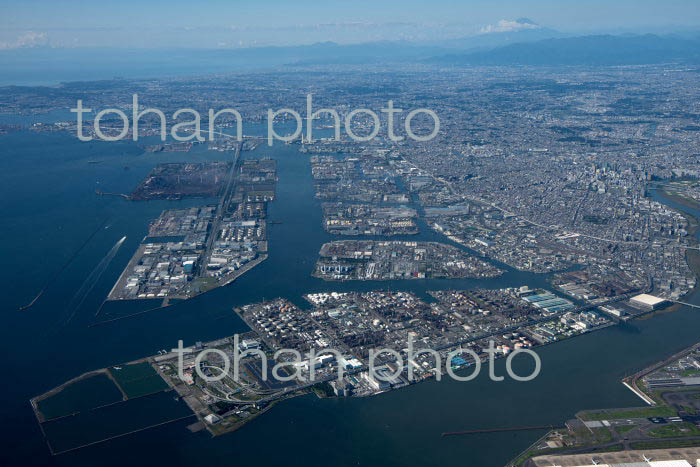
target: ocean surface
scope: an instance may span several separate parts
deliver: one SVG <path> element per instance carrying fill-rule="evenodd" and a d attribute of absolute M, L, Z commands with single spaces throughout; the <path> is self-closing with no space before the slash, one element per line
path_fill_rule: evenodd
<path fill-rule="evenodd" d="M 261 68 L 268 69 L 273 66 L 296 61 L 294 53 L 289 56 L 278 56 L 274 53 L 280 49 L 272 49 L 272 56 L 266 56 L 263 49 L 208 50 L 167 48 L 157 49 L 87 48 L 23 48 L 0 50 L 0 86 L 54 86 L 64 82 L 107 80 L 117 78 L 140 79 L 187 77 L 220 74 L 227 74 Z"/>
<path fill-rule="evenodd" d="M 443 431 L 526 425 L 559 425 L 584 408 L 640 406 L 643 402 L 619 382 L 622 377 L 699 341 L 700 313 L 688 308 L 613 327 L 537 350 L 543 363 L 540 376 L 531 382 L 491 382 L 485 372 L 473 382 L 431 381 L 369 398 L 319 399 L 312 395 L 285 401 L 236 432 L 212 439 L 206 432 L 190 433 L 185 427 L 193 420 L 183 420 L 57 456 L 51 457 L 28 400 L 88 370 L 122 363 L 174 347 L 180 338 L 188 345 L 247 331 L 231 307 L 282 296 L 308 309 L 301 296 L 307 292 L 385 289 L 412 291 L 424 298 L 426 290 L 475 287 L 546 286 L 546 276 L 523 273 L 509 268 L 502 278 L 487 280 L 424 280 L 338 283 L 326 282 L 310 276 L 320 245 L 335 238 L 322 230 L 320 204 L 314 197 L 308 154 L 299 153 L 297 145 L 262 146 L 242 157 L 274 157 L 278 162 L 277 199 L 269 205 L 270 232 L 270 258 L 230 285 L 164 309 L 90 327 L 95 321 L 129 315 L 153 307 L 151 302 L 107 303 L 97 319 L 94 315 L 147 231 L 148 223 L 164 209 L 196 205 L 213 200 L 131 202 L 117 196 L 97 196 L 95 190 L 112 193 L 129 193 L 158 162 L 221 160 L 228 155 L 197 146 L 189 153 L 145 153 L 134 142 L 81 142 L 65 133 L 39 134 L 27 131 L 0 136 L 0 211 L 3 223 L 0 245 L 3 300 L 0 339 L 5 377 L 0 387 L 2 426 L 0 465 L 15 466 L 231 465 L 450 466 L 502 466 L 544 433 L 538 431 L 440 438 Z M 92 274 L 119 239 L 128 237 L 102 275 Z M 163 400 L 140 405 L 135 416 L 162 414 Z M 418 240 L 446 240 L 422 225 Z M 18 312 L 46 285 L 46 290 L 31 308 Z M 129 426 L 130 413 L 122 413 L 116 422 Z M 251 125 L 245 134 L 261 133 L 265 129 Z M 496 373 L 504 374 L 504 361 L 498 361 Z M 700 304 L 700 296 L 688 300 Z"/>

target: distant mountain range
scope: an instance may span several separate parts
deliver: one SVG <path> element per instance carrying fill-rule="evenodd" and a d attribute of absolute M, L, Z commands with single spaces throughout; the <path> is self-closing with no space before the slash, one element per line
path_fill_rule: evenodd
<path fill-rule="evenodd" d="M 399 41 L 389 41 L 344 45 L 328 42 L 309 45 L 229 49 L 126 49 L 86 48 L 57 49 L 47 48 L 0 50 L 0 85 L 15 84 L 42 84 L 50 82 L 107 79 L 117 76 L 135 78 L 210 74 L 285 66 L 391 64 L 434 64 L 442 66 L 517 65 L 625 65 L 671 63 L 700 64 L 700 36 L 642 35 L 595 35 L 571 37 L 522 19 L 510 22 L 502 22 L 482 34 L 446 41 L 419 44 Z"/>
<path fill-rule="evenodd" d="M 350 64 L 400 62 L 413 62 L 452 65 L 630 65 L 680 62 L 685 63 L 700 63 L 700 37 L 689 38 L 648 34 L 642 35 L 597 35 L 570 37 L 549 29 L 538 28 L 507 32 L 499 32 L 458 39 L 429 46 L 420 46 L 409 43 L 394 42 L 372 43 L 353 45 L 329 44 L 294 48 L 299 60 L 286 62 L 293 65 Z"/>
<path fill-rule="evenodd" d="M 515 31 L 511 31 L 497 32 L 441 41 L 435 44 L 447 48 L 467 50 L 472 49 L 481 49 L 498 47 L 516 43 L 524 43 L 537 41 L 545 39 L 567 37 L 567 34 L 562 33 L 552 29 L 545 28 L 529 29 Z"/>
<path fill-rule="evenodd" d="M 651 64 L 673 62 L 700 63 L 700 38 L 692 39 L 647 34 L 645 35 L 626 35 L 622 36 L 602 35 L 549 39 L 526 43 L 518 43 L 504 46 L 485 51 L 445 54 L 424 60 L 429 63 L 460 65 L 622 65 Z"/>
<path fill-rule="evenodd" d="M 553 29 L 544 27 L 527 18 L 520 18 L 514 21 L 507 21 L 503 20 L 496 25 L 483 28 L 480 34 L 473 35 L 466 37 L 435 42 L 435 45 L 447 48 L 465 50 L 490 49 L 516 43 L 523 43 L 537 41 L 545 39 L 567 37 L 568 35 Z"/>

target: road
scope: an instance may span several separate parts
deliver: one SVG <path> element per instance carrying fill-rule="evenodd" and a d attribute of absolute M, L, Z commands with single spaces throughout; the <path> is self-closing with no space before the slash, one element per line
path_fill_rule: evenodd
<path fill-rule="evenodd" d="M 211 256 L 213 245 L 218 236 L 219 229 L 222 218 L 226 213 L 230 204 L 234 186 L 235 175 L 243 143 L 239 142 L 233 157 L 231 168 L 227 177 L 227 182 L 217 207 L 210 233 L 207 242 L 204 254 L 201 262 L 197 276 L 202 277 Z"/>
<path fill-rule="evenodd" d="M 477 197 L 457 193 L 451 182 L 435 175 L 429 171 L 422 168 L 404 158 L 403 160 L 410 166 L 426 174 L 436 181 L 446 186 L 452 194 L 460 195 L 463 199 L 487 206 L 500 211 L 504 214 L 514 217 L 521 221 L 550 232 L 554 235 L 573 235 L 608 243 L 624 245 L 635 245 L 653 247 L 672 247 L 689 250 L 700 250 L 700 247 L 696 247 L 684 245 L 663 244 L 652 242 L 628 241 L 618 240 L 590 235 L 563 229 L 559 226 L 555 225 L 546 225 L 533 221 L 500 206 L 493 202 Z"/>

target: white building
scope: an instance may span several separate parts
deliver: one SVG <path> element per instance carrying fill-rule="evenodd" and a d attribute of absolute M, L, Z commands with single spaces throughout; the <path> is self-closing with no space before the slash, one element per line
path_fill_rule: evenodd
<path fill-rule="evenodd" d="M 631 298 L 629 301 L 630 305 L 640 309 L 650 311 L 655 310 L 661 307 L 666 304 L 666 300 L 652 295 L 646 294 L 641 294 Z"/>

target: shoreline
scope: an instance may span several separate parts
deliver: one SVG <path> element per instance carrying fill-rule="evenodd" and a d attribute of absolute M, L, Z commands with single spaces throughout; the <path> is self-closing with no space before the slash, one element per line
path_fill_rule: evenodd
<path fill-rule="evenodd" d="M 685 294 L 679 298 L 683 299 L 691 297 L 700 292 L 700 250 L 686 249 L 685 257 L 689 268 L 696 275 L 696 283 L 694 287 Z M 700 218 L 684 211 L 667 205 L 668 207 L 677 211 L 688 221 L 688 235 L 691 239 L 690 246 L 698 247 L 700 243 L 697 239 L 697 233 L 700 226 Z M 656 190 L 665 198 L 689 209 L 700 210 L 700 202 L 692 202 L 688 199 L 680 196 L 674 192 L 668 192 L 665 187 L 661 187 Z M 660 311 L 669 312 L 675 312 L 684 305 L 679 304 L 674 304 Z"/>
<path fill-rule="evenodd" d="M 654 397 L 638 387 L 637 382 L 645 375 L 687 354 L 700 346 L 699 342 L 645 368 L 630 376 L 623 378 L 620 382 L 642 400 L 647 403 L 647 408 L 666 407 L 666 403 L 659 404 Z M 550 454 L 557 454 L 560 449 L 552 449 L 542 453 L 537 453 L 531 456 L 527 456 L 531 452 L 545 439 L 556 430 L 551 430 L 509 461 L 506 467 L 513 467 L 525 464 L 530 458 Z M 685 256 L 687 264 L 696 277 L 696 285 L 680 298 L 694 297 L 700 290 L 700 251 L 687 248 Z M 675 193 L 667 191 L 663 185 L 655 189 L 662 197 L 689 209 L 700 210 L 700 203 L 694 202 Z M 700 218 L 664 203 L 668 207 L 680 213 L 688 222 L 688 234 L 691 239 L 690 246 L 696 246 L 700 245 L 696 239 L 696 235 L 700 226 Z M 682 304 L 675 303 L 670 306 L 634 317 L 630 321 L 638 319 L 647 319 L 665 313 L 671 313 L 683 308 Z M 518 463 L 525 456 L 527 457 Z M 592 445 L 591 449 L 596 448 Z"/>

